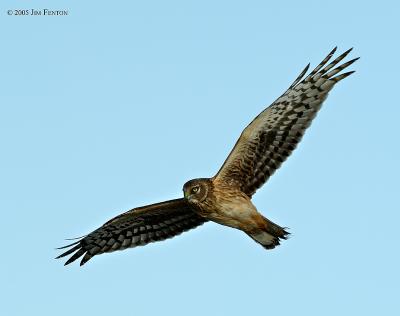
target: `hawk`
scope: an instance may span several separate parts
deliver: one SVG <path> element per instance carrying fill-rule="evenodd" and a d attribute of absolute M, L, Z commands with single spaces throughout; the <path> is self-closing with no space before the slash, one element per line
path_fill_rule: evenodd
<path fill-rule="evenodd" d="M 56 258 L 72 255 L 64 264 L 67 265 L 81 257 L 80 265 L 84 264 L 94 256 L 100 254 L 147 244 L 153 242 L 168 239 L 210 221 L 241 230 L 266 249 L 272 249 L 279 245 L 281 240 L 286 239 L 289 234 L 286 229 L 274 223 L 258 212 L 251 199 L 255 193 L 281 165 L 296 147 L 334 85 L 355 71 L 340 72 L 355 62 L 357 58 L 339 65 L 352 49 L 348 50 L 328 64 L 336 50 L 336 46 L 321 63 L 305 77 L 310 65 L 309 63 L 284 94 L 263 111 L 244 129 L 231 152 L 216 175 L 211 178 L 201 178 L 188 181 L 183 186 L 184 197 L 177 199 L 135 208 L 113 218 L 97 229 L 73 243 L 57 249 L 70 248 Z"/>

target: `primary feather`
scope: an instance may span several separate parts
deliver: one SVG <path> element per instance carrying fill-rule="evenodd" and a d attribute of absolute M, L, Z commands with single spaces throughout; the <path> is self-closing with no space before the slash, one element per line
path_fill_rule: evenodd
<path fill-rule="evenodd" d="M 102 226 L 78 241 L 58 249 L 73 247 L 56 258 L 60 258 L 72 254 L 74 254 L 66 261 L 65 266 L 83 256 L 81 262 L 81 266 L 93 257 L 93 256 L 108 252 L 139 246 L 173 237 L 183 232 L 196 227 L 207 221 L 206 219 L 196 214 L 186 202 L 184 199 L 176 199 L 133 209 L 118 216 L 107 222 Z"/>
<path fill-rule="evenodd" d="M 335 68 L 337 64 L 347 56 L 351 49 L 347 51 L 328 64 L 327 64 L 335 52 L 335 47 L 328 55 L 310 74 L 303 79 L 309 66 L 305 68 L 285 93 L 262 112 L 246 127 L 223 165 L 215 177 L 215 182 L 223 181 L 237 187 L 250 197 L 261 187 L 280 166 L 297 146 L 307 128 L 311 123 L 329 92 L 336 83 L 353 73 L 353 70 L 334 77 L 338 73 L 356 61 L 358 58 L 353 59 Z"/>

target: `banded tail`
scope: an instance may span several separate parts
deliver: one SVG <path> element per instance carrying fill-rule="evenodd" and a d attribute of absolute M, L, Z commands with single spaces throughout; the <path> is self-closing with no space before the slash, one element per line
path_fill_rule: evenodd
<path fill-rule="evenodd" d="M 282 239 L 286 240 L 290 233 L 283 228 L 264 217 L 263 216 L 264 222 L 264 227 L 250 233 L 247 233 L 251 238 L 262 246 L 266 249 L 272 249 L 279 245 L 280 245 L 280 240 Z"/>

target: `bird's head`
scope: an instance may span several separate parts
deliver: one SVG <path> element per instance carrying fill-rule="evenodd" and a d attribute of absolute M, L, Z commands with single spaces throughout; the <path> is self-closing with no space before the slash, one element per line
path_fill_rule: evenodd
<path fill-rule="evenodd" d="M 190 203 L 200 203 L 204 201 L 207 197 L 209 193 L 209 191 L 211 187 L 211 180 L 206 178 L 201 178 L 197 179 L 194 179 L 189 181 L 184 184 L 183 189 L 184 196 L 186 200 Z"/>

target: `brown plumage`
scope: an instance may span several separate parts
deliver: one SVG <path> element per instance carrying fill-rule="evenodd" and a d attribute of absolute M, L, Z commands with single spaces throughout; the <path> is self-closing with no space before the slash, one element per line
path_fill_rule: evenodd
<path fill-rule="evenodd" d="M 245 128 L 225 162 L 214 177 L 190 180 L 183 186 L 184 198 L 164 202 L 133 209 L 114 218 L 96 230 L 77 241 L 60 249 L 72 247 L 56 258 L 72 255 L 65 264 L 68 264 L 83 256 L 81 266 L 97 254 L 120 250 L 170 238 L 200 225 L 209 220 L 243 231 L 266 249 L 271 249 L 279 245 L 281 239 L 286 239 L 288 232 L 259 213 L 251 201 L 252 196 L 282 164 L 299 143 L 305 131 L 315 117 L 323 102 L 334 85 L 354 72 L 339 73 L 358 59 L 356 58 L 337 66 L 348 54 L 351 50 L 347 51 L 328 64 L 336 49 L 335 47 L 319 65 L 304 78 L 309 66 L 305 68 L 285 93 L 262 112 Z"/>

